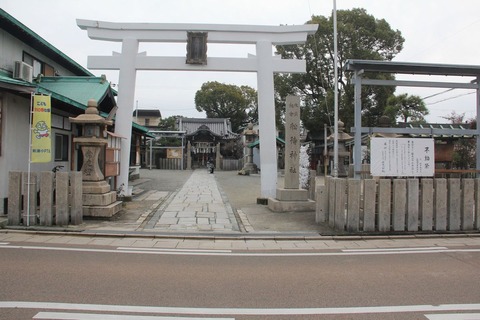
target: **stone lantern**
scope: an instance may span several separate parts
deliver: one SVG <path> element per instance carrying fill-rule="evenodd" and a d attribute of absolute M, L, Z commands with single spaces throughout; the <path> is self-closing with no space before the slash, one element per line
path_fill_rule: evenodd
<path fill-rule="evenodd" d="M 73 118 L 69 118 L 70 122 L 82 126 L 82 135 L 73 139 L 74 143 L 78 144 L 81 148 L 83 156 L 83 164 L 81 170 L 82 174 L 83 200 L 83 216 L 107 217 L 111 217 L 121 209 L 121 202 L 116 200 L 116 192 L 110 190 L 110 186 L 105 179 L 100 166 L 99 159 L 100 152 L 104 149 L 108 142 L 106 130 L 107 125 L 111 125 L 113 121 L 107 120 L 100 116 L 97 107 L 97 101 L 90 99 L 85 113 Z"/>
<path fill-rule="evenodd" d="M 349 134 L 344 132 L 344 123 L 339 119 L 338 126 L 338 173 L 337 171 L 339 177 L 348 177 L 348 165 L 349 161 L 350 153 L 346 148 L 346 142 L 353 138 Z M 334 133 L 327 138 L 327 139 L 333 142 L 334 138 Z M 329 157 L 333 158 L 334 154 L 333 149 L 329 153 Z"/>
<path fill-rule="evenodd" d="M 246 160 L 244 166 L 239 173 L 239 174 L 244 175 L 248 175 L 251 173 L 258 173 L 258 169 L 256 165 L 256 164 L 253 163 L 253 148 L 249 147 L 248 146 L 250 144 L 254 142 L 257 136 L 257 132 L 253 129 L 253 125 L 250 121 L 247 126 L 247 129 L 244 130 L 245 141 L 245 145 L 247 146 L 247 150 Z"/>

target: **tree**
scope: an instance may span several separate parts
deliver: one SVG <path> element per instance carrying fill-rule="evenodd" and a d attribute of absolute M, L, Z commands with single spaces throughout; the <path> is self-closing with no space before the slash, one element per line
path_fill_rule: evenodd
<path fill-rule="evenodd" d="M 476 144 L 475 139 L 471 138 L 461 138 L 456 140 L 454 146 L 454 150 L 452 158 L 452 164 L 453 168 L 460 169 L 468 169 L 476 167 Z M 453 110 L 450 114 L 442 118 L 449 120 L 453 124 L 460 124 L 464 123 L 471 129 L 476 129 L 476 119 L 471 119 L 464 122 L 465 114 L 466 113 L 458 114 Z"/>
<path fill-rule="evenodd" d="M 161 119 L 158 126 L 158 130 L 163 131 L 176 131 L 177 129 L 176 124 L 177 118 L 181 117 L 183 116 L 171 116 L 164 119 Z M 180 146 L 182 145 L 182 141 L 180 139 L 173 137 L 162 137 L 155 141 L 155 144 L 165 146 Z"/>
<path fill-rule="evenodd" d="M 205 111 L 208 118 L 229 118 L 231 122 L 233 132 L 243 127 L 249 122 L 256 122 L 258 118 L 257 103 L 257 95 L 256 90 L 248 86 L 239 86 L 220 83 L 216 82 L 207 82 L 202 85 L 201 89 L 196 92 L 195 99 L 196 109 L 201 112 Z"/>
<path fill-rule="evenodd" d="M 158 129 L 164 131 L 171 131 L 176 130 L 176 124 L 177 118 L 178 118 L 183 116 L 171 116 L 164 119 L 161 119 L 158 126 Z"/>
<path fill-rule="evenodd" d="M 307 64 L 307 74 L 279 74 L 275 76 L 276 100 L 276 107 L 280 109 L 279 114 L 283 113 L 285 97 L 289 94 L 297 94 L 304 97 L 301 118 L 306 128 L 312 132 L 322 131 L 324 122 L 333 126 L 334 84 L 334 67 L 333 17 L 313 16 L 308 24 L 319 24 L 319 28 L 315 35 L 309 36 L 306 43 L 301 45 L 276 46 L 277 52 L 284 58 L 290 58 L 305 59 Z M 389 24 L 383 19 L 377 19 L 367 13 L 365 9 L 337 10 L 338 48 L 338 63 L 337 67 L 339 78 L 339 117 L 345 124 L 347 129 L 353 126 L 354 114 L 352 75 L 344 72 L 343 67 L 347 59 L 391 60 L 402 50 L 404 40 L 399 30 L 392 30 Z M 365 86 L 362 91 L 363 123 L 370 126 L 376 125 L 376 121 L 383 113 L 387 99 L 394 92 L 395 88 L 388 86 Z M 385 74 L 375 74 L 368 77 L 380 79 L 393 79 L 393 75 Z"/>
<path fill-rule="evenodd" d="M 393 95 L 388 98 L 387 102 L 387 106 L 385 109 L 385 115 L 389 116 L 394 123 L 399 117 L 403 123 L 426 123 L 425 116 L 429 114 L 429 112 L 423 100 L 418 96 L 414 95 L 408 96 L 408 94 L 402 94 L 397 96 Z"/>

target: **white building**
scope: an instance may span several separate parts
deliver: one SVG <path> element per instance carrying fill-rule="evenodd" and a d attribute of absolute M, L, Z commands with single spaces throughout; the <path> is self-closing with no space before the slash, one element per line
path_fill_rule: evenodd
<path fill-rule="evenodd" d="M 107 116 L 116 105 L 114 97 L 114 92 L 104 77 L 96 77 L 90 72 L 74 61 L 6 12 L 0 8 L 0 178 L 0 214 L 5 214 L 7 209 L 8 183 L 8 176 L 10 171 L 27 171 L 29 163 L 29 132 L 30 128 L 29 124 L 31 105 L 31 93 L 51 94 L 52 125 L 51 131 L 52 143 L 52 161 L 45 163 L 31 163 L 31 172 L 52 170 L 56 166 L 63 166 L 63 171 L 80 170 L 81 155 L 72 144 L 73 136 L 78 133 L 78 128 L 70 124 L 69 117 L 74 117 L 85 112 L 88 99 L 95 99 L 98 103 L 101 116 Z M 135 126 L 138 132 L 147 131 L 140 126 Z"/>

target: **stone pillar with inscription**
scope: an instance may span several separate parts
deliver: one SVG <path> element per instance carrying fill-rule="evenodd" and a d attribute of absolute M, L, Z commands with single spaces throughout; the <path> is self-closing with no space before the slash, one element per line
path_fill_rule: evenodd
<path fill-rule="evenodd" d="M 285 127 L 286 131 L 285 148 L 285 169 L 284 188 L 277 188 L 276 193 L 276 198 L 268 198 L 268 205 L 269 209 L 275 212 L 288 212 L 311 211 L 315 211 L 315 202 L 308 199 L 308 190 L 299 188 L 299 167 L 300 145 L 300 98 L 297 96 L 288 96 L 286 100 L 286 112 Z"/>
<path fill-rule="evenodd" d="M 82 136 L 74 138 L 74 143 L 78 144 L 81 148 L 83 156 L 82 174 L 83 204 L 83 216 L 104 217 L 110 217 L 120 211 L 122 202 L 117 200 L 117 195 L 115 191 L 111 191 L 110 185 L 106 182 L 99 163 L 99 155 L 102 149 L 107 145 L 106 132 L 106 125 L 113 123 L 100 116 L 97 107 L 97 102 L 92 99 L 88 101 L 88 106 L 85 113 L 74 118 L 70 118 L 70 122 L 78 124 L 82 126 Z"/>

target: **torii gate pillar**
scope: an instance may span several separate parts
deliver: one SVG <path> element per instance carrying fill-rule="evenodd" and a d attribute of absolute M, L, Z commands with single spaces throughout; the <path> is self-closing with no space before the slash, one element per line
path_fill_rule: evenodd
<path fill-rule="evenodd" d="M 272 55 L 272 45 L 304 44 L 308 35 L 316 32 L 319 25 L 280 26 L 216 25 L 190 24 L 116 23 L 78 19 L 77 26 L 88 31 L 89 37 L 93 39 L 122 42 L 122 53 L 111 56 L 88 56 L 88 67 L 92 69 L 111 70 L 119 70 L 118 110 L 116 116 L 115 133 L 127 138 L 122 140 L 120 159 L 120 175 L 117 181 L 117 189 L 121 189 L 122 195 L 129 196 L 128 179 L 131 137 L 136 75 L 137 70 L 213 71 L 240 72 L 257 72 L 261 175 L 261 198 L 274 197 L 276 192 L 277 172 L 276 136 L 274 94 L 274 73 L 304 73 L 306 69 L 305 60 L 277 59 Z M 189 32 L 207 32 L 209 43 L 252 44 L 256 45 L 256 55 L 245 58 L 207 58 L 207 64 L 186 64 L 185 57 L 149 57 L 144 53 L 138 54 L 139 42 L 187 42 Z"/>

